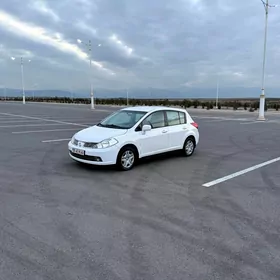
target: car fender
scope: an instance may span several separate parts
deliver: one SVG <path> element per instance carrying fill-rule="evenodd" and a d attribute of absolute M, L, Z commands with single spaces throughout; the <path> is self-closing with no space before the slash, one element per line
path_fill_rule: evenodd
<path fill-rule="evenodd" d="M 134 141 L 126 141 L 124 142 L 120 145 L 119 146 L 120 151 L 123 147 L 124 147 L 128 145 L 132 145 L 136 147 L 138 151 L 139 154 L 140 152 L 140 148 L 138 143 Z"/>
<path fill-rule="evenodd" d="M 185 135 L 182 146 L 182 148 L 184 144 L 186 139 L 190 136 L 193 136 L 195 138 L 196 144 L 197 145 L 199 141 L 199 137 L 198 133 L 196 133 L 193 131 L 189 131 L 185 133 Z"/>

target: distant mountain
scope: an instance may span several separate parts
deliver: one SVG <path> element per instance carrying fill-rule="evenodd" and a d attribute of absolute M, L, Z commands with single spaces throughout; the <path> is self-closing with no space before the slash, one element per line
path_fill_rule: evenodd
<path fill-rule="evenodd" d="M 187 88 L 165 89 L 148 88 L 144 89 L 134 88 L 129 90 L 129 98 L 134 98 L 169 99 L 208 98 L 216 98 L 216 88 Z M 61 90 L 25 90 L 26 97 L 32 97 L 33 95 L 37 97 L 58 97 L 81 98 L 85 98 L 89 97 L 89 90 L 76 90 L 72 92 Z M 248 88 L 237 87 L 233 88 L 221 88 L 219 94 L 219 98 L 258 98 L 261 92 L 259 88 Z M 120 90 L 115 90 L 100 88 L 96 88 L 94 92 L 96 98 L 126 98 L 126 89 Z M 266 91 L 266 96 L 271 98 L 280 97 L 280 90 L 277 88 L 268 88 Z M 6 89 L 6 95 L 9 97 L 16 97 L 22 95 L 22 89 Z M 5 90 L 0 88 L 0 96 L 5 96 Z"/>

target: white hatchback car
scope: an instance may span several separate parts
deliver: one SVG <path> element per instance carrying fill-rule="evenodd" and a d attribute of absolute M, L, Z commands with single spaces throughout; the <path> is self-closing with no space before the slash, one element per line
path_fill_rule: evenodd
<path fill-rule="evenodd" d="M 71 158 L 79 162 L 95 165 L 117 165 L 120 169 L 125 171 L 132 169 L 138 159 L 149 156 L 177 150 L 182 150 L 185 156 L 191 156 L 193 153 L 199 141 L 199 136 L 198 125 L 193 120 L 186 110 L 177 108 L 153 106 L 138 106 L 134 107 L 125 108 L 113 113 L 98 124 L 80 131 L 76 133 L 68 144 L 69 154 Z"/>

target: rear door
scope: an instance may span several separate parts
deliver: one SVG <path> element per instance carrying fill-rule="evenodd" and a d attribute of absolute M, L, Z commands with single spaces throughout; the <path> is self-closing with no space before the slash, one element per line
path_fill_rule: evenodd
<path fill-rule="evenodd" d="M 170 150 L 174 150 L 181 149 L 183 146 L 185 140 L 187 129 L 187 117 L 185 113 L 181 111 L 173 110 L 166 110 L 166 119 L 168 127 L 169 143 L 169 148 Z"/>

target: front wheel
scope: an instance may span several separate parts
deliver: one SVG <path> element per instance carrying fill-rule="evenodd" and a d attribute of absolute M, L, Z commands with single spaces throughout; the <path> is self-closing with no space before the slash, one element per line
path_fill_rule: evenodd
<path fill-rule="evenodd" d="M 117 168 L 123 171 L 127 171 L 133 168 L 135 164 L 136 160 L 136 152 L 134 148 L 128 147 L 126 148 L 125 146 L 119 153 L 117 161 Z"/>
<path fill-rule="evenodd" d="M 188 138 L 187 138 L 185 142 L 183 147 L 183 151 L 184 155 L 188 157 L 192 155 L 195 149 L 195 142 L 194 138 L 190 137 Z"/>

